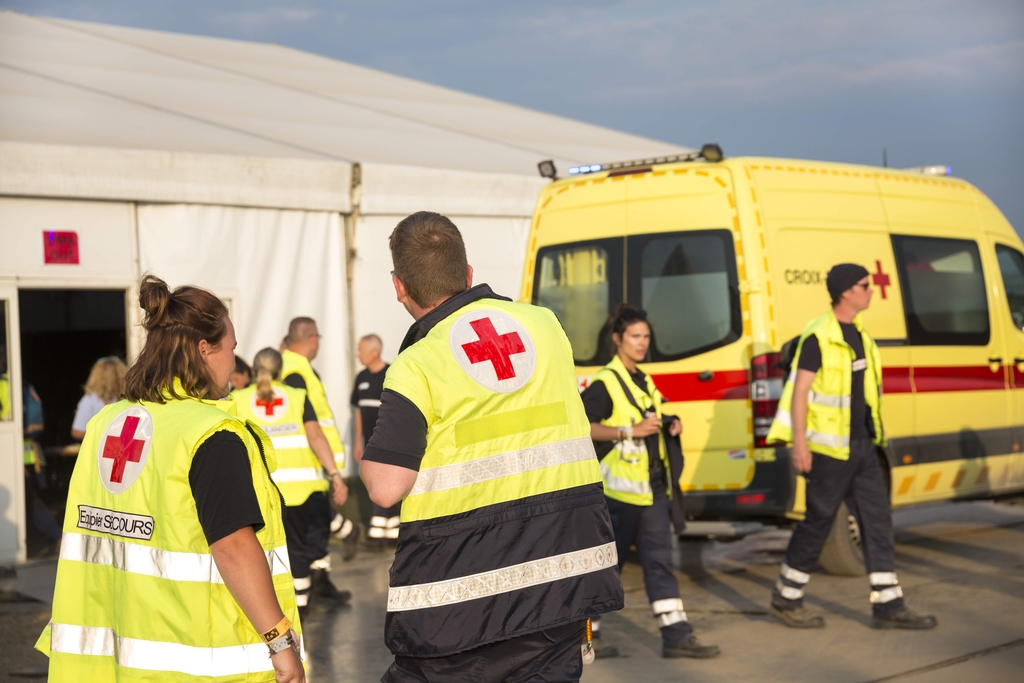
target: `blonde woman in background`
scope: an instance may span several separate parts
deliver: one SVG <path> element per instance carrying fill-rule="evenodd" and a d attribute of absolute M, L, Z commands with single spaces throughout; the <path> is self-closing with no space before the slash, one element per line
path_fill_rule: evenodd
<path fill-rule="evenodd" d="M 126 366 L 117 355 L 98 359 L 92 368 L 84 388 L 84 394 L 77 406 L 71 430 L 72 439 L 80 441 L 84 438 L 86 427 L 90 419 L 105 406 L 118 400 L 124 391 Z"/>

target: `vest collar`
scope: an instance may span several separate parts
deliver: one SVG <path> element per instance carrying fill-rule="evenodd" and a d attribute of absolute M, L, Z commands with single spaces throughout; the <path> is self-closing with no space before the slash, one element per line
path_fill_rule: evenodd
<path fill-rule="evenodd" d="M 399 353 L 423 338 L 438 324 L 448 317 L 469 304 L 482 299 L 493 299 L 510 302 L 512 299 L 495 294 L 487 284 L 480 284 L 449 298 L 415 322 L 409 329 L 400 348 Z"/>
<path fill-rule="evenodd" d="M 628 384 L 637 385 L 632 375 L 622 362 L 617 353 L 616 353 L 606 367 L 617 372 Z M 640 389 L 649 397 L 653 400 L 653 392 L 652 381 L 649 375 L 645 373 L 645 382 L 647 386 L 642 388 L 637 386 Z"/>
<path fill-rule="evenodd" d="M 186 396 L 185 400 L 192 400 L 216 407 L 233 416 L 237 416 L 236 404 L 234 400 L 229 396 L 222 400 L 202 399 L 188 395 L 183 386 L 180 378 L 175 377 L 173 381 L 173 392 L 165 387 L 162 392 L 163 397 L 168 401 L 179 400 L 173 395 Z"/>
<path fill-rule="evenodd" d="M 281 353 L 283 358 L 289 358 L 291 363 L 304 368 L 307 367 L 312 368 L 310 361 L 304 356 L 288 349 L 283 349 Z"/>
<path fill-rule="evenodd" d="M 846 344 L 841 325 L 836 316 L 834 310 L 830 309 L 827 315 L 827 332 L 829 341 L 844 344 Z M 862 314 L 857 314 L 853 320 L 853 324 L 859 333 L 863 334 Z"/>

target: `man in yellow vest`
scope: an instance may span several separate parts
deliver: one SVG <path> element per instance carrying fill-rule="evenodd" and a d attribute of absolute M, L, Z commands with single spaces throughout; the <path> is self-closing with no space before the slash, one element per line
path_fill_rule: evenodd
<path fill-rule="evenodd" d="M 570 344 L 550 310 L 512 302 L 483 285 L 474 287 L 461 234 L 447 217 L 423 211 L 400 221 L 390 238 L 396 296 L 415 319 L 386 377 L 376 429 L 363 454 L 361 472 L 372 501 L 387 508 L 403 499 L 397 551 L 391 574 L 384 639 L 397 658 L 381 680 L 387 683 L 410 681 L 521 680 L 578 681 L 581 673 L 586 620 L 623 606 L 614 539 L 589 426 L 577 388 Z"/>
<path fill-rule="evenodd" d="M 767 442 L 791 444 L 794 469 L 806 478 L 806 514 L 793 533 L 772 595 L 770 612 L 791 628 L 819 628 L 825 625 L 823 616 L 812 614 L 803 607 L 804 592 L 842 501 L 848 500 L 861 530 L 863 553 L 868 573 L 873 628 L 931 629 L 938 625 L 935 617 L 917 615 L 905 606 L 895 571 L 891 509 L 878 449 L 886 445 L 881 419 L 882 369 L 878 347 L 862 326 L 860 314 L 869 307 L 872 294 L 868 270 L 857 264 L 838 264 L 828 273 L 826 282 L 833 310 L 809 322 L 799 341 L 792 371 L 786 383 Z"/>
<path fill-rule="evenodd" d="M 317 416 L 320 427 L 334 454 L 336 470 L 335 478 L 340 478 L 345 462 L 344 448 L 334 415 L 327 401 L 326 390 L 323 383 L 311 364 L 319 352 L 320 338 L 316 323 L 311 317 L 297 317 L 290 322 L 288 333 L 283 342 L 282 359 L 283 363 L 282 376 L 285 385 L 304 390 Z M 350 520 L 344 518 L 340 512 L 332 512 L 328 505 L 321 518 L 309 521 L 322 531 L 319 537 L 317 558 L 311 566 L 312 591 L 319 596 L 341 602 L 346 602 L 345 592 L 338 590 L 330 581 L 331 558 L 327 547 L 330 534 L 334 531 L 345 547 L 345 560 L 354 556 L 360 528 Z"/>

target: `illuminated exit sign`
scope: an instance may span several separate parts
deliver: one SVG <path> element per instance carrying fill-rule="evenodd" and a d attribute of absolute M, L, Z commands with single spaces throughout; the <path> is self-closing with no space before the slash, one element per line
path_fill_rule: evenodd
<path fill-rule="evenodd" d="M 43 231 L 44 264 L 70 264 L 75 265 L 79 264 L 79 246 L 77 233 L 72 231 Z"/>

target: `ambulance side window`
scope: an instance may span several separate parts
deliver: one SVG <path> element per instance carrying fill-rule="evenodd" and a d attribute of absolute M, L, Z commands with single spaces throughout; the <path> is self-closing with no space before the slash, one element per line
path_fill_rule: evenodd
<path fill-rule="evenodd" d="M 611 359 L 611 348 L 607 325 L 610 314 L 622 301 L 623 289 L 623 237 L 545 247 L 538 252 L 532 303 L 551 309 L 559 319 L 572 346 L 575 361 L 579 365 L 603 365 Z"/>
<path fill-rule="evenodd" d="M 965 240 L 892 235 L 892 239 L 901 279 L 909 342 L 913 345 L 987 345 L 990 337 L 989 319 L 986 290 L 978 245 L 975 241 Z"/>
<path fill-rule="evenodd" d="M 8 331 L 8 305 L 6 300 L 0 299 L 0 421 L 9 421 L 13 419 L 12 391 L 9 374 L 9 367 L 10 357 Z"/>
<path fill-rule="evenodd" d="M 1013 325 L 1018 331 L 1024 331 L 1024 255 L 1015 249 L 1002 245 L 996 245 L 996 252 Z"/>

